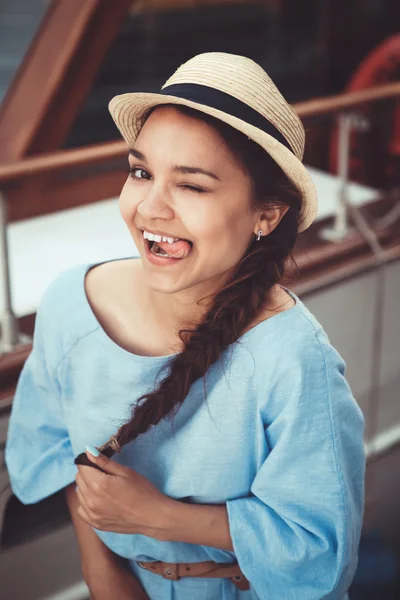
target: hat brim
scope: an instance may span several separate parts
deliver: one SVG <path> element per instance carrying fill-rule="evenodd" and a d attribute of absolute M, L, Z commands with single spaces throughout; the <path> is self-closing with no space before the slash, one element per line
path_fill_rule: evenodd
<path fill-rule="evenodd" d="M 128 93 L 116 96 L 109 102 L 109 111 L 115 123 L 129 147 L 133 147 L 143 123 L 143 118 L 150 109 L 158 105 L 171 104 L 187 106 L 219 119 L 230 125 L 244 134 L 262 147 L 282 169 L 301 194 L 302 204 L 298 222 L 298 232 L 303 231 L 309 227 L 317 215 L 318 207 L 318 199 L 315 185 L 309 173 L 303 164 L 289 149 L 267 133 L 234 116 L 203 104 L 173 96 L 154 93 Z"/>

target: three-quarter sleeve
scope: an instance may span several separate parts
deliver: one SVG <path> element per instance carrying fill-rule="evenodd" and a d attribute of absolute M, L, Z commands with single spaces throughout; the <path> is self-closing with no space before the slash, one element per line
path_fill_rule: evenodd
<path fill-rule="evenodd" d="M 345 363 L 335 349 L 327 341 L 317 339 L 313 344 L 283 368 L 276 383 L 272 385 L 261 413 L 269 453 L 258 470 L 250 488 L 252 494 L 227 501 L 228 518 L 234 550 L 241 568 L 260 600 L 343 600 L 353 579 L 357 563 L 364 508 L 365 455 L 363 442 L 364 418 L 345 378 Z"/>
<path fill-rule="evenodd" d="M 46 311 L 52 312 L 52 308 L 48 302 L 41 302 L 36 319 L 32 351 L 25 363 L 19 378 L 12 406 L 5 451 L 5 460 L 13 492 L 23 504 L 29 504 L 37 502 L 73 482 L 77 471 L 61 404 L 61 391 L 53 365 L 57 364 L 55 336 L 57 335 Z"/>

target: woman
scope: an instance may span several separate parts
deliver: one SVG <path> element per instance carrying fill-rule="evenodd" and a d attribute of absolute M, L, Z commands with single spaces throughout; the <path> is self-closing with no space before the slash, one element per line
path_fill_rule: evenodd
<path fill-rule="evenodd" d="M 130 174 L 120 195 L 121 213 L 141 257 L 80 266 L 62 273 L 47 290 L 38 312 L 33 347 L 20 378 L 10 420 L 6 458 L 13 490 L 23 503 L 35 502 L 64 487 L 79 543 L 84 577 L 95 600 L 124 599 L 178 600 L 223 599 L 344 599 L 354 574 L 363 515 L 364 470 L 363 417 L 344 377 L 344 363 L 313 315 L 294 293 L 279 284 L 297 235 L 312 223 L 317 207 L 315 188 L 301 161 L 304 143 L 303 125 L 263 70 L 250 59 L 222 53 L 205 53 L 188 61 L 168 80 L 160 94 L 124 94 L 111 100 L 110 111 L 129 147 Z"/>

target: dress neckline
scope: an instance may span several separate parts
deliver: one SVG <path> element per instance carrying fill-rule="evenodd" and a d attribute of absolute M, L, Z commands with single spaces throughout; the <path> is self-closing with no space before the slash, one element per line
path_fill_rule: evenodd
<path fill-rule="evenodd" d="M 150 363 L 161 363 L 171 360 L 179 354 L 177 353 L 158 356 L 151 356 L 136 354 L 127 350 L 115 342 L 106 332 L 97 318 L 93 310 L 86 293 L 85 284 L 86 276 L 90 269 L 107 263 L 125 260 L 140 259 L 140 257 L 129 256 L 93 263 L 85 264 L 83 268 L 81 287 L 85 306 L 96 328 L 101 335 L 107 345 L 126 357 L 133 360 Z M 248 330 L 237 339 L 237 343 L 241 343 L 249 338 L 256 335 L 265 328 L 267 323 L 270 327 L 272 321 L 275 326 L 278 320 L 285 320 L 300 309 L 301 302 L 298 296 L 292 291 L 281 285 L 280 287 L 286 291 L 291 298 L 295 301 L 295 305 L 270 317 L 261 321 Z"/>

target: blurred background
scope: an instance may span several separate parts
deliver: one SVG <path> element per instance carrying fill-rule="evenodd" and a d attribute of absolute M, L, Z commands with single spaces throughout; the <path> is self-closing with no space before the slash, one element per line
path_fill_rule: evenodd
<path fill-rule="evenodd" d="M 126 149 L 108 113 L 107 104 L 113 95 L 130 91 L 156 91 L 181 63 L 203 51 L 226 51 L 250 57 L 262 65 L 303 120 L 307 131 L 305 161 L 318 188 L 320 207 L 316 222 L 299 238 L 294 255 L 298 266 L 295 277 L 287 282 L 322 323 L 332 342 L 346 361 L 348 381 L 366 419 L 365 442 L 367 457 L 366 506 L 358 569 L 350 592 L 351 599 L 400 599 L 400 317 L 400 12 L 397 0 L 103 0 L 0 0 L 0 549 L 0 597 L 5 600 L 82 600 L 89 597 L 81 576 L 77 545 L 62 491 L 32 506 L 23 506 L 11 493 L 3 457 L 9 413 L 19 373 L 29 353 L 36 309 L 46 287 L 59 272 L 74 265 L 138 254 L 119 216 L 116 199 L 127 175 Z"/>

